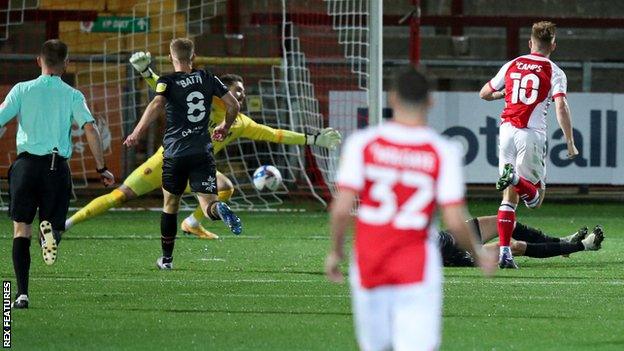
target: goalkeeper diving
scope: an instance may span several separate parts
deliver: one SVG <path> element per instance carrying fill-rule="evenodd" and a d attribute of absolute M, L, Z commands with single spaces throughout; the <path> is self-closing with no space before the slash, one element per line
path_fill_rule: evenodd
<path fill-rule="evenodd" d="M 144 195 L 162 187 L 163 148 L 162 146 L 151 157 L 131 173 L 120 186 L 109 193 L 93 200 L 68 219 L 65 224 L 66 230 L 77 224 L 102 214 L 112 208 L 119 206 L 127 201 Z M 245 138 L 253 140 L 292 145 L 314 145 L 334 150 L 342 141 L 341 135 L 336 129 L 326 128 L 315 134 L 305 134 L 283 129 L 276 129 L 257 123 L 244 114 L 239 113 L 228 134 L 223 141 L 213 141 L 215 155 L 222 150 L 230 143 L 239 138 Z M 146 81 L 154 91 L 159 77 L 150 67 L 151 59 L 150 53 L 138 52 L 131 55 L 130 62 Z M 180 224 L 182 231 L 207 239 L 217 239 L 217 235 L 207 230 L 201 225 L 201 220 L 205 218 L 200 206 Z M 227 74 L 219 77 L 241 105 L 245 98 L 245 89 L 242 77 L 234 74 Z M 214 96 L 210 118 L 209 132 L 212 133 L 213 129 L 224 120 L 226 111 L 224 102 Z M 217 172 L 217 188 L 219 201 L 228 201 L 235 191 L 232 183 L 223 173 Z M 185 193 L 191 193 L 188 185 Z"/>

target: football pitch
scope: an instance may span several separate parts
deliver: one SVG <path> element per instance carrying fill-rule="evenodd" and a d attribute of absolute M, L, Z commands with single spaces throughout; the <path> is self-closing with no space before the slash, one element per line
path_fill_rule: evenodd
<path fill-rule="evenodd" d="M 12 341 L 14 350 L 355 350 L 348 286 L 328 283 L 323 274 L 323 260 L 329 246 L 327 214 L 323 212 L 281 213 L 239 213 L 244 222 L 244 233 L 239 238 L 226 233 L 219 222 L 208 225 L 222 235 L 219 241 L 208 241 L 180 235 L 176 245 L 174 271 L 157 271 L 155 261 L 160 254 L 159 212 L 112 212 L 77 226 L 64 236 L 57 264 L 45 267 L 36 241 L 31 246 L 30 310 L 13 310 Z M 538 211 L 519 210 L 518 221 L 540 228 L 549 234 L 568 235 L 583 226 L 603 225 L 606 237 L 601 251 L 576 253 L 569 258 L 534 259 L 519 258 L 520 271 L 498 271 L 496 278 L 484 279 L 475 268 L 445 268 L 443 350 L 624 350 L 624 205 L 615 203 L 558 204 L 547 201 Z M 11 222 L 6 218 L 0 222 L 3 234 L 0 240 L 0 272 L 3 279 L 14 281 L 11 259 Z M 471 202 L 470 209 L 473 216 L 495 214 L 497 202 Z"/>

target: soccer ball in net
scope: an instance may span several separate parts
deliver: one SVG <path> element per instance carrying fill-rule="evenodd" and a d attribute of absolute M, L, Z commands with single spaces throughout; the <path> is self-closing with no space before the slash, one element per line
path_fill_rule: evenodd
<path fill-rule="evenodd" d="M 279 187 L 282 182 L 282 177 L 280 171 L 276 167 L 269 165 L 263 165 L 258 168 L 254 171 L 253 178 L 253 183 L 256 188 L 261 191 L 265 189 L 269 190 L 274 191 Z"/>

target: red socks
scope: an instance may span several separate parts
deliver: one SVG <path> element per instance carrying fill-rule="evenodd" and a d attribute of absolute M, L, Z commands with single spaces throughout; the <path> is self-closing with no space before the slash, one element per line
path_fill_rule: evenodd
<path fill-rule="evenodd" d="M 533 208 L 539 204 L 539 197 L 538 186 L 533 184 L 526 179 L 518 176 L 518 183 L 514 185 L 514 188 L 521 198 L 529 208 Z"/>
<path fill-rule="evenodd" d="M 505 202 L 499 207 L 497 219 L 497 225 L 499 236 L 499 246 L 510 246 L 511 239 L 515 225 L 515 205 Z"/>

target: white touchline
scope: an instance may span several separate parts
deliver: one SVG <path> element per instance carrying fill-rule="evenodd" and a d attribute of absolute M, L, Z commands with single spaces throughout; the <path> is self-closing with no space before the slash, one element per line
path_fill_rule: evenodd
<path fill-rule="evenodd" d="M 351 295 L 343 294 L 338 294 L 334 295 L 326 294 L 321 295 L 305 294 L 301 295 L 293 294 L 294 295 L 286 294 L 242 294 L 220 293 L 207 293 L 199 292 L 197 293 L 178 293 L 177 296 L 187 296 L 210 297 L 229 297 L 252 298 L 329 298 L 349 298 Z M 81 291 L 78 295 L 105 295 L 109 296 L 113 295 L 122 296 L 130 296 L 149 295 L 144 292 L 137 293 L 127 292 L 93 292 Z M 66 295 L 66 292 L 47 292 L 46 295 Z M 155 291 L 153 295 L 159 295 Z"/>
<path fill-rule="evenodd" d="M 316 280 L 278 279 L 183 279 L 172 279 L 163 275 L 162 278 L 134 278 L 130 277 L 126 278 L 114 278 L 68 277 L 34 277 L 30 280 L 58 281 L 56 280 L 65 281 L 97 281 L 126 282 L 187 282 L 194 282 L 229 283 L 250 283 L 273 284 L 307 283 L 325 283 L 329 284 L 324 278 Z"/>
<path fill-rule="evenodd" d="M 544 285 L 585 285 L 589 283 L 593 284 L 604 285 L 624 285 L 624 281 L 619 280 L 607 281 L 590 281 L 592 282 L 584 281 L 568 281 L 564 280 L 560 281 L 544 280 L 534 279 L 536 280 L 528 280 L 524 279 L 520 280 L 505 280 L 504 282 L 499 280 L 494 279 L 492 280 L 483 280 L 479 281 L 479 284 L 485 283 L 486 284 L 498 284 L 502 285 L 506 284 L 537 285 L 535 284 Z M 445 283 L 454 284 L 474 284 L 478 281 L 473 280 L 445 279 Z"/>

